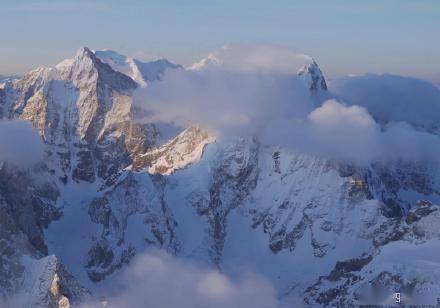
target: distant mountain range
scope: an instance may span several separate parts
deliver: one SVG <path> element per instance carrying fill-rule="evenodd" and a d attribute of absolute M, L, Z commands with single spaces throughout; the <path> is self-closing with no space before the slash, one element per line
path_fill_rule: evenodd
<path fill-rule="evenodd" d="M 162 249 L 174 256 L 202 264 L 232 276 L 237 268 L 245 267 L 257 271 L 274 286 L 279 302 L 291 306 L 299 302 L 306 306 L 348 307 L 363 304 L 393 304 L 393 293 L 398 291 L 414 301 L 430 300 L 434 294 L 440 294 L 440 260 L 436 254 L 440 248 L 440 162 L 429 159 L 404 160 L 400 155 L 389 155 L 387 161 L 374 160 L 359 164 L 292 148 L 282 143 L 266 143 L 282 135 L 287 141 L 295 135 L 281 131 L 265 139 L 255 133 L 223 138 L 199 123 L 190 123 L 182 128 L 174 123 L 144 122 L 135 119 L 139 106 L 132 101 L 136 91 L 160 82 L 171 70 L 192 71 L 190 77 L 199 82 L 197 72 L 210 72 L 225 64 L 221 58 L 212 56 L 187 69 L 163 59 L 144 63 L 109 50 L 99 51 L 80 48 L 72 59 L 66 59 L 52 68 L 40 67 L 15 80 L 9 80 L 0 91 L 0 122 L 26 120 L 37 130 L 44 148 L 44 158 L 30 167 L 8 160 L 0 161 L 0 293 L 6 302 L 32 307 L 64 307 L 115 296 L 106 287 L 139 255 L 152 248 Z M 439 122 L 440 94 L 424 83 L 415 83 L 423 93 L 430 93 L 412 106 L 412 99 L 393 109 L 381 109 L 385 90 L 378 92 L 376 83 L 390 85 L 398 81 L 412 88 L 414 81 L 383 76 L 368 79 L 370 97 L 362 101 L 357 91 L 364 79 L 335 82 L 335 89 L 328 85 L 318 64 L 309 57 L 301 57 L 300 64 L 286 80 L 288 85 L 300 83 L 312 110 L 322 107 L 327 98 L 339 97 L 348 103 L 339 108 L 360 121 L 364 111 L 371 114 L 364 123 L 366 127 L 377 122 L 377 133 L 387 130 L 394 118 L 405 125 L 405 129 L 419 133 L 433 142 L 439 138 Z M 422 118 L 413 115 L 426 105 L 431 112 Z M 313 123 L 321 119 L 316 112 L 307 118 Z M 349 109 L 354 99 L 361 107 Z M 404 108 L 407 114 L 394 116 Z M 238 74 L 248 74 L 245 66 Z M 350 152 L 352 148 L 334 150 Z M 275 78 L 285 78 L 284 73 Z M 227 86 L 234 90 L 234 83 Z"/>

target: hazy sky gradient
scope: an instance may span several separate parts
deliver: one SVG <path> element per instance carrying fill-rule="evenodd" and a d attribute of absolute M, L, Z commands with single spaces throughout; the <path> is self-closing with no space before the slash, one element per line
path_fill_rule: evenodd
<path fill-rule="evenodd" d="M 93 49 L 109 48 L 139 58 L 148 58 L 154 56 L 163 56 L 185 65 L 195 61 L 228 42 L 249 42 L 270 43 L 285 46 L 296 52 L 308 54 L 314 57 L 330 78 L 350 73 L 379 72 L 390 72 L 407 75 L 413 75 L 440 81 L 440 42 L 438 38 L 440 26 L 440 0 L 384 0 L 352 1 L 325 0 L 309 1 L 277 0 L 273 1 L 253 0 L 169 0 L 163 1 L 117 0 L 34 0 L 2 0 L 0 4 L 0 74 L 21 74 L 39 65 L 53 65 L 62 59 L 72 56 L 78 47 L 87 46 Z"/>

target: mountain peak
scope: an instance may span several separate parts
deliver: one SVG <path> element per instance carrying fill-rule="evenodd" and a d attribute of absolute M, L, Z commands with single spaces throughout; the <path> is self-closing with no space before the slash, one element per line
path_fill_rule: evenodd
<path fill-rule="evenodd" d="M 87 47 L 82 47 L 77 50 L 77 51 L 73 59 L 74 64 L 75 63 L 87 62 L 89 63 L 93 66 L 98 66 L 101 64 L 96 62 L 100 62 L 99 59 L 92 50 Z"/>
<path fill-rule="evenodd" d="M 98 79 L 110 85 L 115 88 L 135 89 L 136 85 L 132 79 L 115 69 L 110 65 L 101 60 L 96 53 L 87 47 L 80 47 L 73 58 L 64 60 L 58 64 L 55 67 L 60 74 L 66 79 L 72 80 L 75 85 L 80 87 L 88 85 L 95 84 Z"/>
<path fill-rule="evenodd" d="M 303 77 L 311 92 L 323 91 L 327 91 L 328 88 L 326 83 L 325 78 L 319 66 L 314 59 L 311 59 L 311 61 L 309 64 L 305 65 L 298 71 L 298 75 L 302 77 Z"/>
<path fill-rule="evenodd" d="M 94 53 L 87 47 L 82 47 L 78 49 L 75 55 L 75 58 L 94 57 Z"/>
<path fill-rule="evenodd" d="M 81 68 L 81 70 L 87 69 L 89 71 L 93 70 L 95 66 L 96 58 L 95 54 L 87 47 L 82 47 L 78 49 L 73 58 L 66 59 L 57 64 L 55 68 L 62 73 L 70 73 L 74 70 Z"/>

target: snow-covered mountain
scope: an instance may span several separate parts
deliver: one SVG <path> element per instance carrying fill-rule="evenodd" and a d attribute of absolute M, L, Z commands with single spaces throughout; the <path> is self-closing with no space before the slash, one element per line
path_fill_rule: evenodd
<path fill-rule="evenodd" d="M 10 76 L 0 75 L 0 84 L 2 84 L 10 80 L 17 79 L 19 78 L 15 76 Z"/>
<path fill-rule="evenodd" d="M 440 287 L 438 265 L 440 261 L 433 252 L 439 249 L 439 241 L 440 167 L 437 161 L 376 161 L 363 166 L 316 156 L 287 147 L 266 143 L 256 134 L 222 137 L 196 124 L 191 124 L 164 143 L 160 123 L 144 123 L 133 120 L 139 106 L 133 103 L 133 94 L 137 88 L 152 86 L 167 70 L 184 69 L 165 60 L 144 63 L 110 51 L 93 51 L 82 47 L 72 59 L 65 60 L 52 68 L 37 68 L 20 79 L 6 83 L 0 91 L 0 116 L 2 120 L 28 120 L 38 131 L 45 145 L 45 160 L 30 168 L 22 168 L 11 162 L 0 162 L 0 250 L 0 291 L 6 302 L 26 306 L 59 307 L 111 296 L 109 285 L 134 257 L 151 248 L 160 248 L 175 256 L 198 262 L 233 276 L 237 268 L 244 267 L 260 273 L 274 285 L 280 302 L 293 307 L 299 302 L 312 306 L 354 306 L 360 304 L 388 303 L 396 289 L 411 295 L 415 303 L 420 298 L 429 299 Z M 290 68 L 294 77 L 300 78 L 314 103 L 330 95 L 324 76 L 316 62 L 310 58 L 301 56 L 297 67 Z M 219 58 L 211 56 L 188 69 L 195 72 L 220 63 Z M 410 257 L 396 258 L 396 253 Z"/>
<path fill-rule="evenodd" d="M 103 62 L 108 64 L 115 70 L 120 72 L 130 77 L 141 85 L 145 85 L 149 82 L 159 80 L 161 75 L 163 74 L 166 69 L 172 69 L 181 68 L 181 66 L 170 62 L 166 59 L 159 59 L 149 62 L 143 62 L 139 60 L 125 56 L 111 50 L 100 50 L 93 53 Z"/>

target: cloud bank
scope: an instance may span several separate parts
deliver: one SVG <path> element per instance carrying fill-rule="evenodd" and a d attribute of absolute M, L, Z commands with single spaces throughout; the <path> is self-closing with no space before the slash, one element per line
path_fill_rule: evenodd
<path fill-rule="evenodd" d="M 389 121 L 406 122 L 416 125 L 423 126 L 432 126 L 439 125 L 440 121 L 440 90 L 432 84 L 426 81 L 410 77 L 406 77 L 388 74 L 379 75 L 375 74 L 368 74 L 361 76 L 348 76 L 334 80 L 330 85 L 330 90 L 340 99 L 347 103 L 359 105 L 365 107 L 374 118 L 381 123 L 385 123 Z"/>
<path fill-rule="evenodd" d="M 16 120 L 6 121 L 0 119 L 0 161 L 6 161 L 21 166 L 28 166 L 41 160 L 42 160 L 44 153 L 44 148 L 40 137 L 29 121 Z"/>
<path fill-rule="evenodd" d="M 379 125 L 368 112 L 365 108 L 358 106 L 351 106 L 343 104 L 335 100 L 329 100 L 309 114 L 306 119 L 298 121 L 281 121 L 270 126 L 264 133 L 262 139 L 265 144 L 276 145 L 280 146 L 326 159 L 330 159 L 365 166 L 373 162 L 381 161 L 381 162 L 402 160 L 407 161 L 438 161 L 440 150 L 440 137 L 424 131 L 417 130 L 405 122 L 390 122 L 384 126 Z"/>
<path fill-rule="evenodd" d="M 235 280 L 226 275 L 211 269 L 173 257 L 162 251 L 155 251 L 137 256 L 113 286 L 115 295 L 105 298 L 108 303 L 107 307 L 153 307 L 172 308 L 176 307 L 183 308 L 220 308 L 224 307 L 237 308 L 275 308 L 279 307 L 274 287 L 262 277 L 251 273 L 245 274 L 241 279 Z M 82 308 L 99 307 L 100 303 L 85 304 Z"/>
<path fill-rule="evenodd" d="M 310 63 L 310 58 L 303 56 L 299 56 L 281 48 L 257 45 L 253 48 L 249 45 L 229 45 L 193 66 L 191 70 L 180 69 L 167 71 L 160 82 L 152 83 L 147 87 L 138 90 L 134 99 L 136 106 L 140 107 L 148 113 L 141 121 L 173 123 L 183 127 L 196 122 L 219 133 L 229 133 L 234 134 L 253 133 L 264 126 L 269 121 L 285 117 L 306 116 L 313 108 L 309 91 L 303 80 L 295 74 L 304 65 Z"/>
<path fill-rule="evenodd" d="M 219 136 L 255 135 L 267 145 L 283 146 L 296 151 L 305 152 L 323 158 L 364 165 L 377 161 L 402 160 L 414 161 L 439 160 L 440 138 L 436 130 L 440 131 L 440 91 L 432 85 L 419 79 L 390 75 L 371 75 L 341 78 L 333 82 L 328 97 L 335 98 L 325 102 L 319 101 L 310 92 L 296 72 L 304 65 L 310 64 L 311 58 L 294 54 L 282 48 L 246 45 L 229 45 L 192 66 L 189 70 L 168 70 L 162 80 L 139 90 L 135 96 L 135 105 L 145 111 L 142 121 L 172 123 L 181 127 L 196 123 L 214 131 Z"/>
<path fill-rule="evenodd" d="M 218 132 L 238 134 L 243 133 L 252 133 L 271 120 L 284 117 L 304 116 L 314 108 L 310 103 L 308 90 L 297 76 L 287 76 L 275 74 L 262 75 L 220 70 L 211 70 L 198 72 L 179 70 L 174 70 L 167 72 L 161 82 L 153 83 L 146 88 L 137 93 L 136 102 L 148 102 L 148 115 L 143 121 L 173 123 L 182 126 L 194 123 L 198 123 Z"/>

